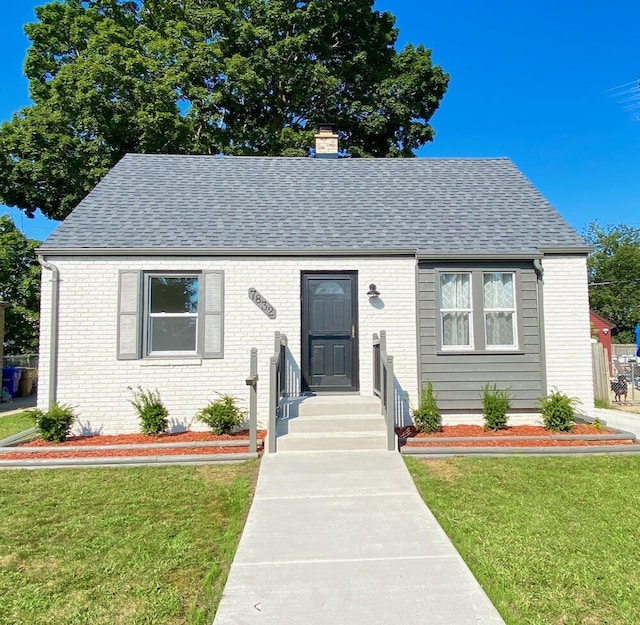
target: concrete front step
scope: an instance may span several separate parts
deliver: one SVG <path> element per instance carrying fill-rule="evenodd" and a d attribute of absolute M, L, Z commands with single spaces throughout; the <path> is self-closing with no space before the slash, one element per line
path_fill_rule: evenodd
<path fill-rule="evenodd" d="M 374 397 L 367 397 L 348 395 L 322 395 L 306 398 L 298 404 L 298 416 L 312 416 L 353 415 L 361 415 L 365 414 L 374 415 L 380 415 L 380 400 Z"/>
<path fill-rule="evenodd" d="M 303 433 L 289 434 L 277 439 L 276 447 L 278 452 L 287 451 L 325 451 L 356 450 L 385 450 L 387 445 L 386 434 L 382 433 L 354 432 L 318 432 L 314 433 Z"/>
<path fill-rule="evenodd" d="M 335 416 L 323 416 L 317 417 L 303 416 L 290 419 L 282 420 L 278 422 L 278 434 L 281 435 L 296 433 L 349 432 L 361 432 L 386 433 L 386 426 L 382 416 L 358 415 L 337 415 Z"/>
<path fill-rule="evenodd" d="M 364 397 L 352 395 L 321 395 L 302 399 L 288 414 L 288 418 L 281 420 L 278 424 L 278 437 L 276 446 L 278 451 L 324 451 L 347 450 L 385 450 L 387 446 L 385 421 L 380 412 L 380 401 L 374 397 Z"/>

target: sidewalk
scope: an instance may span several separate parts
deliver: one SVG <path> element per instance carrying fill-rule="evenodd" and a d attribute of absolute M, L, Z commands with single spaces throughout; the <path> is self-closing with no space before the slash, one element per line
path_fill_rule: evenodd
<path fill-rule="evenodd" d="M 12 402 L 0 402 L 0 417 L 20 412 L 35 407 L 37 398 L 35 394 L 25 397 L 14 397 Z"/>
<path fill-rule="evenodd" d="M 605 409 L 595 408 L 595 415 L 597 417 L 608 425 L 612 427 L 630 432 L 636 435 L 640 440 L 640 415 L 632 412 L 626 412 L 621 410 Z"/>
<path fill-rule="evenodd" d="M 422 625 L 427 622 L 431 625 L 503 625 L 503 621 L 418 494 L 399 454 L 381 451 L 354 452 L 280 452 L 263 458 L 255 497 L 215 620 L 213 625 L 233 625 L 252 623 L 268 625 Z"/>

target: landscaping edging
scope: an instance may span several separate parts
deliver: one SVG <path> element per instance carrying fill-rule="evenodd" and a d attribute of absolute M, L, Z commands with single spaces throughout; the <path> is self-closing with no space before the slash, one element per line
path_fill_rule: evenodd
<path fill-rule="evenodd" d="M 0 469 L 18 469 L 108 467 L 181 465 L 224 464 L 237 463 L 260 457 L 258 452 L 183 454 L 161 454 L 161 450 L 176 449 L 249 447 L 250 443 L 249 438 L 225 439 L 210 441 L 166 442 L 102 445 L 64 445 L 18 446 L 38 435 L 35 427 L 0 440 Z M 75 457 L 37 458 L 38 454 L 56 453 L 67 454 L 91 452 L 128 451 L 144 450 L 155 449 L 160 453 L 156 455 L 139 455 L 121 456 L 103 455 Z M 17 454 L 25 457 L 7 459 L 2 457 L 10 454 Z M 263 448 L 263 439 L 258 439 L 257 444 L 259 448 Z"/>
<path fill-rule="evenodd" d="M 227 454 L 176 455 L 100 457 L 82 458 L 65 458 L 0 460 L 0 469 L 29 469 L 62 468 L 107 467 L 158 466 L 175 464 L 180 465 L 229 464 L 242 462 L 260 457 L 258 452 Z"/>
<path fill-rule="evenodd" d="M 465 456 L 474 456 L 495 457 L 515 455 L 533 455 L 537 456 L 552 455 L 566 455 L 570 456 L 592 454 L 640 454 L 640 444 L 630 445 L 585 446 L 569 447 L 441 447 L 429 446 L 401 447 L 401 454 L 424 458 L 445 458 Z"/>

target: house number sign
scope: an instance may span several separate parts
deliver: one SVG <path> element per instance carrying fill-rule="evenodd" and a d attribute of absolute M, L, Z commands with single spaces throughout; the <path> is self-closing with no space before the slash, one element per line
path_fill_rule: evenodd
<path fill-rule="evenodd" d="M 256 305 L 259 308 L 263 311 L 265 315 L 272 319 L 276 319 L 276 309 L 254 288 L 250 288 L 248 292 L 249 294 L 249 299 L 253 301 Z"/>

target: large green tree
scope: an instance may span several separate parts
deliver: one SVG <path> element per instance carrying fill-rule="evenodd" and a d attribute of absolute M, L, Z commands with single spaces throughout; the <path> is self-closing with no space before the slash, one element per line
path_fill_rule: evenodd
<path fill-rule="evenodd" d="M 40 296 L 40 270 L 35 251 L 40 242 L 26 238 L 18 229 L 9 216 L 3 214 L 0 218 L 0 298 L 11 305 L 5 310 L 5 323 L 4 352 L 9 355 L 13 355 L 37 352 Z"/>
<path fill-rule="evenodd" d="M 603 227 L 596 223 L 592 223 L 586 233 L 587 242 L 595 248 L 588 259 L 590 307 L 597 313 L 615 323 L 618 329 L 617 341 L 621 343 L 635 343 L 635 328 L 640 322 L 640 229 L 627 226 L 622 224 Z"/>
<path fill-rule="evenodd" d="M 431 62 L 431 50 L 409 44 L 400 53 L 394 49 L 398 33 L 391 13 L 372 10 L 373 0 L 62 0 L 36 8 L 37 22 L 25 26 L 31 44 L 24 64 L 33 103 L 0 127 L 0 201 L 33 215 L 38 208 L 50 218 L 62 219 L 125 152 L 271 155 L 306 156 L 319 123 L 332 122 L 350 156 L 412 156 L 415 150 L 435 137 L 429 122 L 446 90 L 449 76 Z"/>

